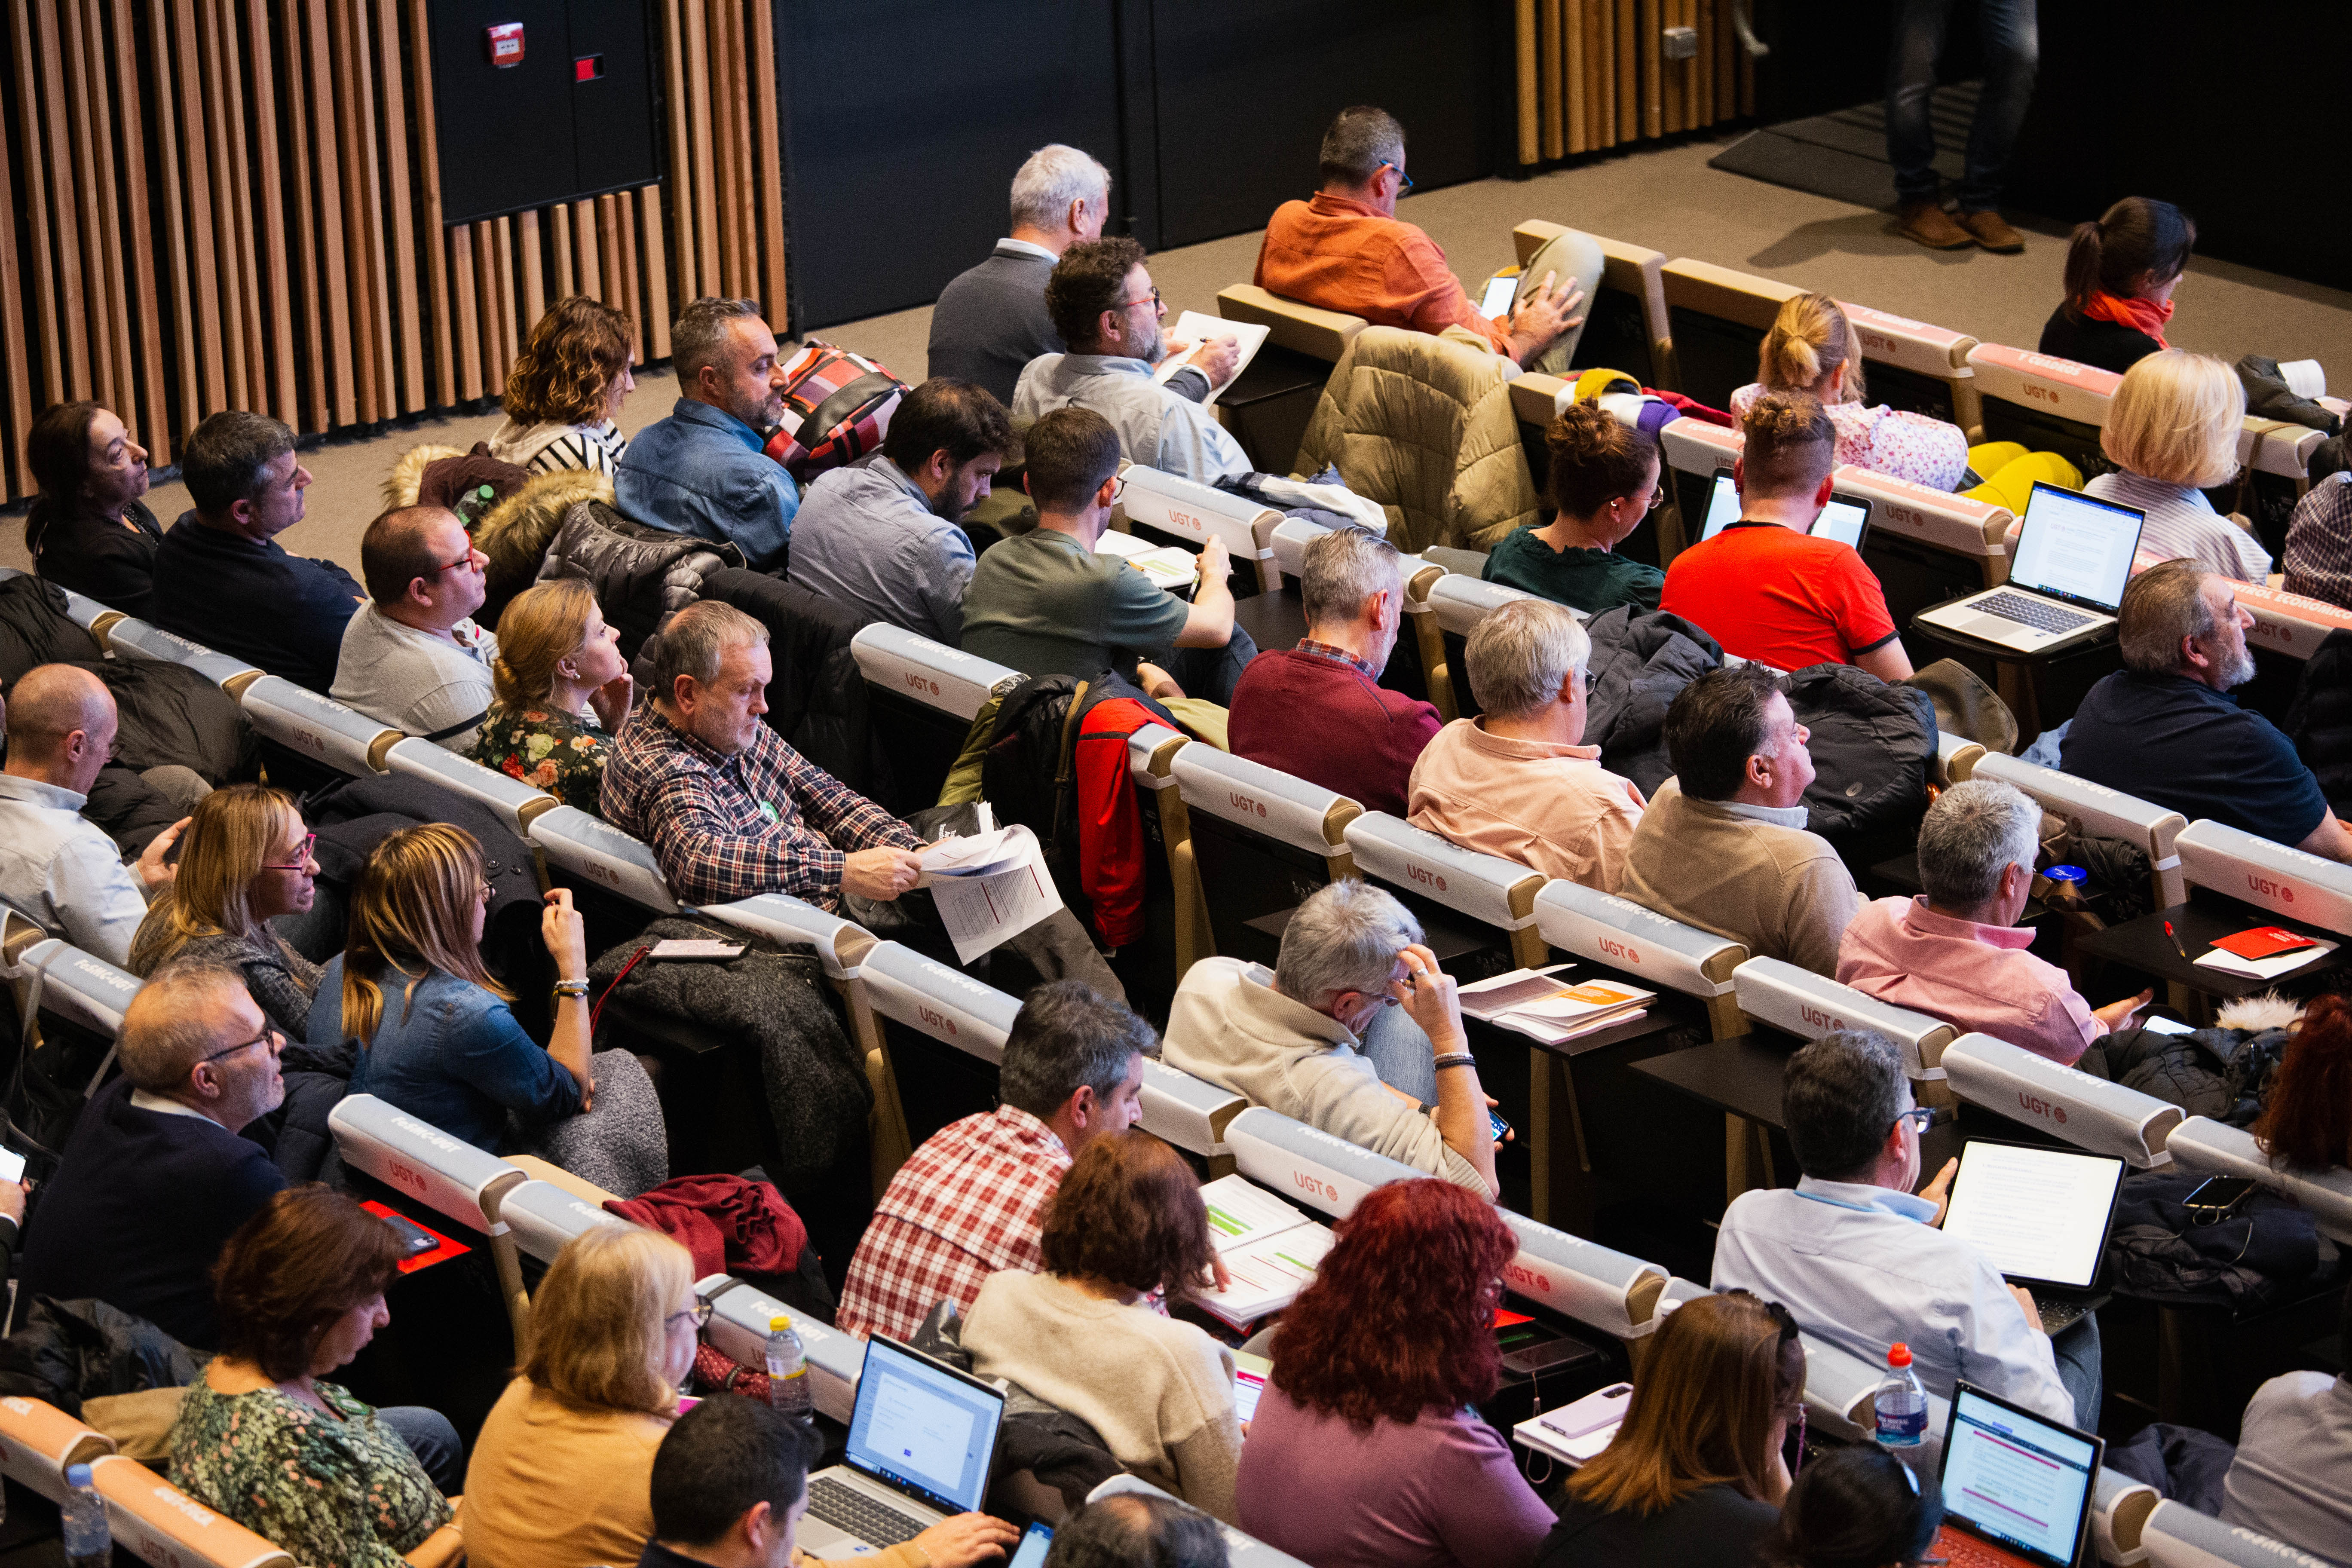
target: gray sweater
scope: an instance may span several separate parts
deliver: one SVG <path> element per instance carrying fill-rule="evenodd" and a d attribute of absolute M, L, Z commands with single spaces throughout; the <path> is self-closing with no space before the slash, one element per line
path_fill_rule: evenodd
<path fill-rule="evenodd" d="M 1018 242 L 1000 239 L 990 258 L 953 279 L 935 302 L 928 351 L 928 375 L 961 378 L 981 385 L 1009 407 L 1022 370 L 1041 354 L 1064 353 L 1066 347 L 1046 310 L 1044 295 L 1055 261 Z M 1172 377 L 1167 387 L 1188 401 L 1199 404 L 1210 390 L 1205 374 L 1189 369 Z"/>

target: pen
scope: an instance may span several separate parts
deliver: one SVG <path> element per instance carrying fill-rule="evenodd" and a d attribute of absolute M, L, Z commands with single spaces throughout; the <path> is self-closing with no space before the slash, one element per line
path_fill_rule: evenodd
<path fill-rule="evenodd" d="M 2165 931 L 2184 962 L 2189 961 L 2189 956 L 2170 921 L 2165 921 L 2163 924 Z"/>

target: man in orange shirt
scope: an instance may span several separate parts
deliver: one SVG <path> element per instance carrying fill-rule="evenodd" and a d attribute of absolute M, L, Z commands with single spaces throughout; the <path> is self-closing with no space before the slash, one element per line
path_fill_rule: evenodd
<path fill-rule="evenodd" d="M 1396 199 L 1409 189 L 1402 128 L 1393 117 L 1377 107 L 1360 106 L 1341 110 L 1325 135 L 1319 153 L 1319 187 L 1311 201 L 1283 203 L 1267 226 L 1254 281 L 1276 295 L 1371 321 L 1434 334 L 1460 325 L 1523 365 L 1557 374 L 1566 368 L 1585 320 L 1579 310 L 1601 274 L 1602 254 L 1591 237 L 1571 232 L 1546 247 L 1561 254 L 1561 264 L 1526 275 L 1511 312 L 1495 321 L 1481 315 L 1448 267 L 1444 251 L 1418 226 L 1395 217 Z M 1553 287 L 1563 270 L 1569 280 Z"/>

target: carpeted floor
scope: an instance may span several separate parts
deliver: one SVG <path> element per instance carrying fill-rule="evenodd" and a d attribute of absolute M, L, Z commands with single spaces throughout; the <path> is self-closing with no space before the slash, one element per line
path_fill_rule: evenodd
<path fill-rule="evenodd" d="M 1400 214 L 1427 228 L 1470 286 L 1514 259 L 1509 230 L 1524 217 L 1543 216 L 1607 236 L 1801 284 L 1848 300 L 1969 332 L 1983 340 L 2032 347 L 2059 296 L 2066 230 L 2057 223 L 2026 219 L 2027 252 L 2006 258 L 1974 250 L 1935 254 L 1895 236 L 1885 212 L 1708 167 L 1738 138 L 1727 136 L 1613 155 L 1528 180 L 1492 179 L 1408 197 Z M 2282 359 L 2316 356 L 2336 374 L 2338 389 L 2352 383 L 2352 294 L 2201 258 L 2175 295 L 2179 309 L 2169 335 L 2176 346 L 2235 357 L 2252 351 Z M 314 477 L 304 520 L 282 537 L 290 551 L 336 559 L 357 574 L 359 533 L 380 509 L 380 484 L 398 454 L 421 442 L 468 445 L 496 427 L 497 415 L 427 422 L 371 439 L 325 442 L 302 457 Z M 1250 276 L 1260 239 L 1255 232 L 1161 254 L 1151 264 L 1171 314 L 1189 308 L 1213 313 L 1216 290 Z M 824 336 L 877 358 L 910 383 L 925 375 L 929 310 L 907 310 L 826 331 Z M 668 413 L 676 381 L 665 373 L 643 376 L 620 421 L 630 433 Z M 20 518 L 0 519 L 0 564 L 25 566 Z M 188 503 L 178 485 L 158 486 L 149 503 L 167 525 Z"/>

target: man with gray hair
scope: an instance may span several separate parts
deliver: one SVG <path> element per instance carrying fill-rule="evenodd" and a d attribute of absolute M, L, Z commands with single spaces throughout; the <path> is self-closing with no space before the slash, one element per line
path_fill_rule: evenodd
<path fill-rule="evenodd" d="M 998 241 L 991 257 L 950 281 L 933 306 L 927 374 L 967 380 L 986 388 L 1001 402 L 1010 405 L 1021 371 L 1032 359 L 1067 348 L 1045 304 L 1045 288 L 1055 264 L 1071 245 L 1100 239 L 1108 216 L 1110 175 L 1101 163 L 1079 149 L 1056 142 L 1036 151 L 1022 164 L 1011 185 L 1011 235 Z M 1190 363 L 1165 384 L 1170 391 L 1196 403 L 1232 374 L 1237 353 L 1232 338 L 1221 337 L 1190 349 Z"/>
<path fill-rule="evenodd" d="M 1228 957 L 1202 958 L 1184 975 L 1171 1006 L 1163 1051 L 1168 1063 L 1299 1121 L 1489 1197 L 1498 1194 L 1491 1127 L 1475 1059 L 1468 1049 L 1454 979 L 1444 973 L 1413 917 L 1391 894 L 1352 878 L 1320 888 L 1297 909 L 1284 931 L 1274 972 Z M 1391 1005 L 1400 1006 L 1427 1039 L 1437 1099 L 1433 1110 L 1388 1086 L 1363 1052 L 1367 1034 Z"/>
<path fill-rule="evenodd" d="M 927 1139 L 892 1179 L 849 1265 L 836 1323 L 850 1332 L 910 1341 L 932 1308 L 944 1300 L 967 1313 L 990 1274 L 1008 1268 L 1041 1271 L 1044 1212 L 1078 1152 L 1096 1137 L 1125 1131 L 1139 1120 L 1143 1058 L 1159 1051 L 1151 1027 L 1126 1007 L 1077 980 L 1060 980 L 1032 989 L 1012 1025 L 1002 1054 L 999 1108 L 956 1121 Z"/>
<path fill-rule="evenodd" d="M 1889 897 L 1864 905 L 1840 943 L 1836 979 L 1871 996 L 1941 1019 L 1963 1032 L 1982 1032 L 2066 1065 L 2095 1071 L 2101 1065 L 2092 1048 L 2153 999 L 2152 990 L 2094 1011 L 2074 989 L 2064 971 L 2028 952 L 2033 934 L 2014 927 L 2030 896 L 2039 848 L 2041 808 L 2012 784 L 1978 778 L 1948 788 L 1927 810 L 1917 837 L 1916 858 L 1925 893 L 1914 898 Z"/>
<path fill-rule="evenodd" d="M 1319 186 L 1310 202 L 1286 201 L 1273 216 L 1265 233 L 1254 282 L 1278 296 L 1386 325 L 1436 334 L 1457 327 L 1523 365 L 1556 374 L 1568 366 L 1585 320 L 1577 311 L 1598 283 L 1605 261 L 1597 241 L 1570 229 L 1549 243 L 1523 275 L 1511 308 L 1496 319 L 1483 315 L 1450 270 L 1444 252 L 1419 226 L 1395 217 L 1398 198 L 1411 188 L 1402 128 L 1393 117 L 1374 106 L 1343 109 L 1323 137 L 1318 157 Z"/>
<path fill-rule="evenodd" d="M 2235 582 L 2177 559 L 2139 573 L 2125 590 L 2119 614 L 2119 642 L 2126 668 L 2103 678 L 2087 692 L 2061 744 L 2062 771 L 2198 819 L 2204 818 L 2338 862 L 2352 862 L 2352 834 L 2332 810 L 2320 784 L 2289 738 L 2267 719 L 2240 706 L 2228 691 L 2252 679 L 2256 669 L 2244 636 L 2253 618 L 2238 605 Z"/>
<path fill-rule="evenodd" d="M 1438 732 L 1412 772 L 1410 820 L 1468 849 L 1518 862 L 1545 874 L 1613 894 L 1621 889 L 1627 853 L 1647 805 L 1636 784 L 1600 764 L 1601 747 L 1581 743 L 1588 719 L 1590 638 L 1570 609 L 1544 599 L 1522 596 L 1487 615 L 1469 637 L 1465 656 L 1472 691 L 1485 712 L 1455 721 Z"/>
<path fill-rule="evenodd" d="M 753 300 L 704 297 L 688 303 L 672 326 L 673 361 L 681 393 L 671 416 L 640 432 L 614 472 L 614 507 L 625 515 L 644 524 L 738 546 L 754 570 L 781 569 L 800 497 L 793 477 L 763 451 L 765 442 L 782 421 L 785 378 L 777 342 Z"/>
<path fill-rule="evenodd" d="M 1802 1330 L 1879 1368 L 1895 1342 L 1908 1344 L 1915 1372 L 1928 1392 L 1948 1399 L 1958 1378 L 2063 1423 L 2095 1429 L 2101 1398 L 2097 1320 L 2087 1315 L 2053 1342 L 2042 1331 L 2034 1300 L 1972 1246 L 1940 1230 L 1956 1160 L 1914 1196 L 1921 1172 L 1920 1125 L 1928 1113 L 1916 1107 L 1898 1047 L 1875 1031 L 1842 1031 L 1813 1041 L 1790 1057 L 1784 1070 L 1783 1120 L 1801 1175 L 1796 1186 L 1745 1192 L 1727 1208 L 1718 1232 L 1710 1282 L 1717 1291 L 1741 1289 L 1786 1307 Z"/>
<path fill-rule="evenodd" d="M 1383 539 L 1364 530 L 1341 527 L 1312 542 L 1305 552 L 1299 580 L 1307 630 L 1292 650 L 1265 650 L 1249 663 L 1234 689 L 1229 735 L 1232 752 L 1348 795 L 1370 810 L 1402 816 L 1413 765 L 1443 722 L 1434 706 L 1379 684 L 1401 631 L 1403 594 L 1400 553 Z"/>
<path fill-rule="evenodd" d="M 209 1271 L 223 1242 L 288 1182 L 267 1152 L 238 1131 L 281 1104 L 285 1089 L 278 1059 L 286 1043 L 248 994 L 239 969 L 187 959 L 159 969 L 128 1003 L 118 1039 L 122 1075 L 100 1089 L 83 1110 L 28 1228 L 22 1287 L 62 1299 L 93 1297 L 149 1320 L 181 1342 L 205 1349 L 217 1345 L 216 1320 Z"/>

